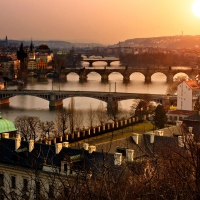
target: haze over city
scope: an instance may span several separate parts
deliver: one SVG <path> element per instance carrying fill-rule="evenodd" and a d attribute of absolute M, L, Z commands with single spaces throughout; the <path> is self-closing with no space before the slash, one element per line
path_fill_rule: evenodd
<path fill-rule="evenodd" d="M 0 2 L 1 13 L 0 24 L 1 28 L 0 39 L 4 39 L 6 35 L 10 38 L 8 39 L 27 40 L 31 39 L 36 40 L 62 40 L 72 42 L 95 42 L 103 44 L 112 44 L 132 38 L 151 37 L 181 35 L 200 35 L 200 18 L 196 16 L 192 10 L 192 5 L 195 0 L 140 0 L 136 1 L 132 0 L 78 0 L 74 1 L 64 0 L 57 1 L 39 0 L 8 0 L 10 1 L 2 0 Z"/>

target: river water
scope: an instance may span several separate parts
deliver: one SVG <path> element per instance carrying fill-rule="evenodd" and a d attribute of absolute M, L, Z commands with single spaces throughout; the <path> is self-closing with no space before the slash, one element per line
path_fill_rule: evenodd
<path fill-rule="evenodd" d="M 123 78 L 121 74 L 117 73 L 113 73 L 109 75 L 109 83 L 102 83 L 100 75 L 92 71 L 88 76 L 88 80 L 84 83 L 80 83 L 78 75 L 74 73 L 70 73 L 67 77 L 65 82 L 58 83 L 58 81 L 51 79 L 47 79 L 41 82 L 38 82 L 37 78 L 31 77 L 28 78 L 28 84 L 24 86 L 24 89 L 37 90 L 58 90 L 91 91 L 107 91 L 115 92 L 115 84 L 116 86 L 116 92 L 126 92 L 156 94 L 166 94 L 167 92 L 168 85 L 166 82 L 166 76 L 161 73 L 157 73 L 152 76 L 152 81 L 149 85 L 144 82 L 144 76 L 139 73 L 133 73 L 130 78 L 130 82 L 127 84 L 123 83 Z M 9 108 L 1 108 L 2 117 L 9 120 L 13 121 L 16 117 L 21 115 L 38 116 L 41 120 L 46 121 L 55 120 L 56 111 L 49 111 L 49 102 L 40 98 L 36 97 L 28 96 L 17 96 L 10 98 L 10 104 Z M 95 99 L 83 97 L 75 97 L 75 107 L 78 109 L 87 109 L 91 104 L 93 108 L 97 108 L 100 102 L 100 101 Z M 129 110 L 133 100 L 120 101 L 122 109 Z M 100 61 L 93 63 L 93 68 L 104 68 L 107 63 Z M 120 66 L 118 61 L 111 63 L 111 66 L 106 68 L 121 68 L 125 66 Z M 66 107 L 68 106 L 70 99 L 64 99 L 63 102 L 63 106 Z M 7 90 L 12 89 L 17 89 L 17 86 L 8 86 Z M 82 66 L 89 68 L 89 64 L 84 62 L 83 61 Z M 106 106 L 106 103 L 103 104 Z"/>

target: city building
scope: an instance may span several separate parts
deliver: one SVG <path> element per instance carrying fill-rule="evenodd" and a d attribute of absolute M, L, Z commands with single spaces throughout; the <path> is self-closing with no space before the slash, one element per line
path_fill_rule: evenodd
<path fill-rule="evenodd" d="M 168 122 L 176 123 L 176 120 L 182 120 L 186 118 L 190 118 L 190 116 L 193 116 L 200 108 L 200 98 L 199 100 L 200 94 L 200 81 L 199 79 L 197 80 L 190 80 L 184 81 L 177 86 L 177 110 L 170 110 L 167 112 Z"/>
<path fill-rule="evenodd" d="M 180 110 L 186 110 L 190 111 L 195 110 L 195 106 L 196 102 L 197 101 L 200 94 L 200 80 L 187 80 L 189 81 L 184 81 L 177 86 L 177 109 Z"/>
<path fill-rule="evenodd" d="M 0 55 L 0 74 L 1 78 L 3 78 L 7 80 L 11 80 L 15 77 L 15 73 L 14 71 L 16 70 L 14 70 L 17 65 L 17 62 L 10 57 L 11 56 L 4 55 Z"/>

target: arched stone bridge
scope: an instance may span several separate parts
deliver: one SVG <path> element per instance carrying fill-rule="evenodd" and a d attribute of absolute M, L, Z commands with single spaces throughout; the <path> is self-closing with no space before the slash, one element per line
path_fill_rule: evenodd
<path fill-rule="evenodd" d="M 55 90 L 57 91 L 41 90 L 24 90 L 20 91 L 16 90 L 1 90 L 0 93 L 0 103 L 1 105 L 5 104 L 9 104 L 9 98 L 20 95 L 29 95 L 41 98 L 46 100 L 49 101 L 49 106 L 50 108 L 54 108 L 59 106 L 63 106 L 63 100 L 67 98 L 74 97 L 87 97 L 97 99 L 103 101 L 107 103 L 107 109 L 111 108 L 116 107 L 117 102 L 119 101 L 131 99 L 142 99 L 150 101 L 154 101 L 159 102 L 163 104 L 166 99 L 170 99 L 172 100 L 176 99 L 176 95 L 166 96 L 168 95 L 160 94 L 151 94 L 129 93 L 112 92 L 86 91 L 61 91 Z"/>
<path fill-rule="evenodd" d="M 89 62 L 89 66 L 91 67 L 94 65 L 91 65 L 95 62 L 99 61 L 103 61 L 107 63 L 107 66 L 110 66 L 111 62 L 120 61 L 119 58 L 101 58 L 97 59 L 93 58 L 86 58 L 81 61 L 88 62 Z"/>
<path fill-rule="evenodd" d="M 190 78 L 195 79 L 196 76 L 200 73 L 200 69 L 190 69 L 186 68 L 176 69 L 171 69 L 170 67 L 154 68 L 119 68 L 107 68 L 105 67 L 104 69 L 86 68 L 68 68 L 61 70 L 46 69 L 40 70 L 28 70 L 28 73 L 34 72 L 35 73 L 40 77 L 44 77 L 49 73 L 53 73 L 58 77 L 61 79 L 65 80 L 67 79 L 67 75 L 71 73 L 75 73 L 79 75 L 79 80 L 82 81 L 87 81 L 88 74 L 92 72 L 96 72 L 97 73 L 101 76 L 101 80 L 104 81 L 108 81 L 109 79 L 109 75 L 114 72 L 118 72 L 119 73 L 123 76 L 123 80 L 126 82 L 130 81 L 130 75 L 137 72 L 143 74 L 145 78 L 145 83 L 151 83 L 151 79 L 154 74 L 159 72 L 165 75 L 166 77 L 166 82 L 171 83 L 173 82 L 173 79 L 175 75 L 179 73 L 183 73 L 187 74 Z"/>

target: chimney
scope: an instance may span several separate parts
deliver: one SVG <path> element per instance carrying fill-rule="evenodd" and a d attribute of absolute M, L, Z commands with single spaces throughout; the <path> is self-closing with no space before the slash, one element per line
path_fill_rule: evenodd
<path fill-rule="evenodd" d="M 134 159 L 134 150 L 130 149 L 126 149 L 126 157 L 128 162 L 132 162 Z"/>
<path fill-rule="evenodd" d="M 118 152 L 114 153 L 114 165 L 121 165 L 122 161 L 122 153 L 116 153 Z"/>
<path fill-rule="evenodd" d="M 138 142 L 139 134 L 135 133 L 133 133 L 132 137 L 136 144 L 138 144 Z"/>
<path fill-rule="evenodd" d="M 176 122 L 176 126 L 181 126 L 182 125 L 182 121 L 177 120 Z"/>
<path fill-rule="evenodd" d="M 9 133 L 2 133 L 2 138 L 9 138 Z"/>
<path fill-rule="evenodd" d="M 68 148 L 69 146 L 69 142 L 63 142 L 62 145 L 63 148 Z"/>
<path fill-rule="evenodd" d="M 157 132 L 158 137 L 159 136 L 163 136 L 164 131 L 160 131 L 162 130 L 158 131 Z"/>
<path fill-rule="evenodd" d="M 91 145 L 90 147 L 89 145 L 89 152 L 90 154 L 95 151 L 96 151 L 96 146 Z"/>
<path fill-rule="evenodd" d="M 56 154 L 59 154 L 62 149 L 62 143 L 56 143 L 55 146 L 55 150 Z"/>
<path fill-rule="evenodd" d="M 154 138 L 155 134 L 154 133 L 150 133 L 150 143 L 154 143 Z"/>
<path fill-rule="evenodd" d="M 83 147 L 85 150 L 89 150 L 89 144 L 87 143 L 83 143 Z"/>
<path fill-rule="evenodd" d="M 178 136 L 178 146 L 180 147 L 184 147 L 184 144 L 185 140 L 184 136 Z"/>
<path fill-rule="evenodd" d="M 15 150 L 16 150 L 20 147 L 21 143 L 21 139 L 20 134 L 16 134 L 15 143 Z"/>
<path fill-rule="evenodd" d="M 34 140 L 30 140 L 28 141 L 29 145 L 29 152 L 31 152 L 34 148 Z"/>
<path fill-rule="evenodd" d="M 188 130 L 189 128 L 189 133 L 192 133 L 193 127 L 189 127 Z"/>

